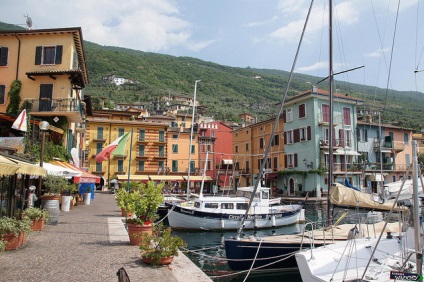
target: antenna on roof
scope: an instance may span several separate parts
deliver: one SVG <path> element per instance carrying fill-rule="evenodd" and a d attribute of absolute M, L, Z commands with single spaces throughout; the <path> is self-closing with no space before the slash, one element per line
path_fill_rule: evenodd
<path fill-rule="evenodd" d="M 32 20 L 29 16 L 28 14 L 23 16 L 26 17 L 26 22 L 27 30 L 30 30 L 32 26 Z"/>

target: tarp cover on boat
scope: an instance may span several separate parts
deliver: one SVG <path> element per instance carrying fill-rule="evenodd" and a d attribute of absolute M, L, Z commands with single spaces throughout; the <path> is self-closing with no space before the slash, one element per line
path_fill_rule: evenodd
<path fill-rule="evenodd" d="M 338 183 L 337 183 L 330 189 L 330 200 L 333 205 L 353 207 L 358 207 L 365 208 L 375 210 L 379 210 L 388 211 L 392 209 L 393 203 L 384 203 L 382 204 L 372 200 L 371 195 L 367 193 L 357 191 L 353 189 L 347 187 Z M 408 210 L 405 208 L 395 206 L 394 211 L 403 211 Z"/>

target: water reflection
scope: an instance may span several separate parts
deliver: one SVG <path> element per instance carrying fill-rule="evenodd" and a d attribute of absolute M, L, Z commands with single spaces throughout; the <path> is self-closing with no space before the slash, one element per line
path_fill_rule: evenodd
<path fill-rule="evenodd" d="M 235 231 L 224 231 L 220 232 L 202 231 L 173 231 L 174 234 L 179 236 L 187 242 L 189 251 L 186 255 L 204 272 L 215 281 L 223 282 L 232 281 L 243 281 L 248 273 L 246 272 L 234 272 L 228 267 L 225 258 L 224 240 L 228 238 L 235 237 L 238 233 Z M 274 272 L 272 273 L 250 273 L 246 281 L 274 281 L 301 281 L 299 272 Z M 304 224 L 297 224 L 289 226 L 272 229 L 256 230 L 246 230 L 241 236 L 254 236 L 259 237 L 284 234 L 293 234 L 301 232 Z M 305 215 L 308 221 L 326 220 L 326 205 L 307 204 L 305 208 Z"/>

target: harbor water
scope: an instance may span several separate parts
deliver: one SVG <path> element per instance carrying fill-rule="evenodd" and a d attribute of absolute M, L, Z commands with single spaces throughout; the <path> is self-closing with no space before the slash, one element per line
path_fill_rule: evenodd
<path fill-rule="evenodd" d="M 277 271 L 269 272 L 249 272 L 232 271 L 226 263 L 225 254 L 224 240 L 233 237 L 237 236 L 237 231 L 224 231 L 220 232 L 206 231 L 182 231 L 174 230 L 173 234 L 178 235 L 188 243 L 186 255 L 204 272 L 214 281 L 224 282 L 247 281 L 265 281 L 269 282 L 278 281 L 301 281 L 300 273 L 296 271 L 286 272 Z M 257 230 L 244 230 L 242 236 L 255 236 L 259 237 L 272 235 L 289 234 L 293 234 L 298 233 L 302 230 L 303 224 L 296 224 L 292 225 L 273 229 Z M 305 215 L 308 221 L 319 221 L 326 220 L 327 206 L 318 204 L 306 204 L 305 209 Z"/>

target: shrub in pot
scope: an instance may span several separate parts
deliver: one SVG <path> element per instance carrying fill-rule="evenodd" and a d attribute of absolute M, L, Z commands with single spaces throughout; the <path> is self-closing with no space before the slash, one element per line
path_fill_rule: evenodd
<path fill-rule="evenodd" d="M 154 231 L 152 235 L 147 234 L 143 234 L 141 238 L 140 253 L 144 262 L 151 265 L 168 264 L 172 262 L 174 256 L 178 256 L 178 252 L 179 248 L 187 246 L 186 242 L 179 237 L 171 235 L 171 228 L 164 228 L 161 223 Z"/>
<path fill-rule="evenodd" d="M 45 223 L 47 223 L 50 216 L 50 215 L 47 210 L 40 208 L 32 207 L 25 210 L 25 216 L 29 218 L 31 221 L 31 229 L 34 231 L 39 231 L 43 229 L 44 229 Z"/>
<path fill-rule="evenodd" d="M 20 220 L 14 218 L 4 217 L 0 217 L 0 240 L 4 240 L 7 241 L 6 250 L 11 250 L 16 249 L 22 246 L 26 239 L 26 237 L 31 231 L 30 225 L 31 223 L 30 219 L 27 216 Z"/>

